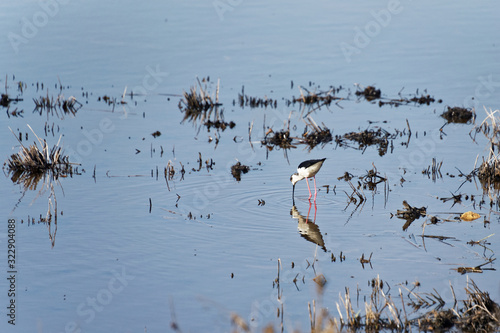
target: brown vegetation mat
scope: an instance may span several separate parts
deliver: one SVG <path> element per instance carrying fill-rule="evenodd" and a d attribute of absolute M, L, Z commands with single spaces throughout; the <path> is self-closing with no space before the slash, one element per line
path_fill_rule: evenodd
<path fill-rule="evenodd" d="M 473 119 L 474 115 L 473 111 L 462 107 L 447 107 L 447 110 L 443 113 L 440 115 L 450 123 L 468 123 Z"/>

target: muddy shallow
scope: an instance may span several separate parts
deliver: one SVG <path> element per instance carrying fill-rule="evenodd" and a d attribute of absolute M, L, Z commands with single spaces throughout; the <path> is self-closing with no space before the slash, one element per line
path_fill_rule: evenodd
<path fill-rule="evenodd" d="M 103 332 L 113 330 L 153 332 L 168 329 L 174 321 L 182 331 L 231 331 L 231 313 L 237 313 L 256 331 L 268 324 L 309 330 L 308 302 L 315 301 L 338 317 L 336 304 L 347 286 L 361 311 L 372 289 L 368 283 L 379 276 L 396 296 L 399 289 L 419 282 L 418 292 L 438 292 L 445 301 L 453 303 L 450 282 L 458 299 L 464 299 L 467 281 L 472 279 L 498 303 L 500 296 L 496 260 L 482 267 L 482 271 L 461 273 L 460 268 L 475 267 L 497 257 L 499 225 L 497 194 L 484 194 L 479 180 L 465 178 L 488 154 L 488 141 L 481 135 L 470 138 L 474 123 L 450 124 L 440 115 L 451 107 L 475 108 L 477 124 L 487 116 L 483 108 L 499 109 L 498 44 L 498 4 L 477 6 L 403 2 L 381 25 L 376 19 L 388 5 L 368 3 L 362 8 L 334 3 L 311 6 L 305 4 L 231 3 L 225 12 L 211 3 L 190 7 L 182 4 L 145 7 L 133 2 L 118 7 L 96 2 L 60 4 L 35 33 L 24 36 L 25 24 L 47 9 L 25 2 L 2 6 L 0 27 L 24 38 L 15 48 L 9 38 L 2 39 L 2 85 L 10 97 L 22 99 L 2 108 L 1 155 L 4 161 L 19 150 L 19 132 L 24 145 L 37 140 L 26 124 L 51 146 L 60 142 L 71 161 L 79 163 L 78 174 L 53 181 L 54 193 L 43 185 L 43 179 L 31 190 L 14 183 L 5 168 L 0 187 L 4 220 L 16 219 L 16 325 L 19 330 Z M 232 127 L 206 129 L 201 120 L 186 121 L 179 107 L 183 93 L 209 76 L 206 89 L 215 101 L 219 78 L 219 116 Z M 316 203 L 309 205 L 306 181 L 297 182 L 295 207 L 292 203 L 290 176 L 304 159 L 327 158 L 316 179 L 319 190 Z M 38 99 L 45 96 L 74 98 L 83 105 L 76 113 L 32 112 Z M 333 86 L 339 99 L 315 109 L 293 101 L 303 94 L 329 91 Z M 331 130 L 332 140 L 310 148 L 300 140 L 314 125 Z M 287 150 L 262 143 L 271 128 L 274 132 L 289 130 L 293 147 Z M 405 200 L 412 207 L 425 207 L 427 215 L 410 222 L 396 217 Z M 397 106 L 378 102 L 429 95 L 436 100 L 428 104 L 415 102 Z M 239 104 L 241 91 L 247 96 L 273 101 L 273 105 Z M 57 230 L 43 221 L 57 199 Z M 370 85 L 381 91 L 381 99 L 355 95 Z M 230 168 L 239 162 L 250 169 L 235 179 Z M 468 210 L 481 214 L 473 222 L 455 219 Z M 315 278 L 322 274 L 327 282 L 319 295 Z M 358 133 L 376 133 L 374 145 Z M 490 236 L 484 246 L 467 244 Z M 357 32 L 377 28 L 367 38 Z M 7 245 L 7 226 L 0 233 Z M 2 305 L 11 302 L 3 290 Z M 462 193 L 461 201 L 445 199 Z M 12 329 L 4 317 L 0 326 Z M 282 264 L 277 286 L 278 258 Z M 432 225 L 430 215 L 440 219 Z"/>

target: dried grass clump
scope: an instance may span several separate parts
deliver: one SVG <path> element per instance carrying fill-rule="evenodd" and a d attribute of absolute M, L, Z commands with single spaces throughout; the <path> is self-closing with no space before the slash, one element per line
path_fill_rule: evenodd
<path fill-rule="evenodd" d="M 309 146 L 309 150 L 313 149 L 316 145 L 321 144 L 325 145 L 329 142 L 333 140 L 333 137 L 330 130 L 323 123 L 323 127 L 319 126 L 314 120 L 311 116 L 308 116 L 306 123 L 307 126 L 304 131 L 303 138 L 304 142 Z M 309 127 L 312 130 L 308 130 Z"/>
<path fill-rule="evenodd" d="M 14 171 L 19 171 L 35 173 L 42 172 L 49 170 L 60 172 L 65 172 L 71 167 L 68 156 L 63 155 L 62 148 L 58 146 L 59 142 L 49 150 L 47 142 L 43 140 L 41 150 L 35 142 L 27 148 L 23 145 L 18 153 L 12 155 L 8 161 L 8 169 Z"/>
<path fill-rule="evenodd" d="M 208 92 L 207 84 L 203 85 L 197 77 L 198 85 L 191 87 L 189 91 L 183 93 L 184 98 L 179 103 L 179 108 L 184 114 L 183 122 L 187 120 L 195 122 L 199 119 L 203 122 L 210 117 L 210 114 L 212 110 L 216 109 L 216 107 L 222 105 L 218 103 L 219 83 L 217 86 L 215 101 Z M 202 82 L 206 82 L 210 79 L 203 79 Z"/>
<path fill-rule="evenodd" d="M 363 329 L 376 332 L 382 329 L 401 330 L 407 324 L 406 314 L 405 310 L 400 310 L 396 303 L 388 293 L 389 289 L 384 293 L 384 282 L 378 277 L 372 280 L 371 284 L 372 288 L 372 292 L 369 300 L 365 301 L 365 314 L 361 315 L 361 311 L 355 311 L 350 296 L 349 288 L 346 288 L 345 296 L 340 295 L 340 300 L 345 311 L 345 318 L 342 313 L 341 306 L 337 302 L 337 308 L 340 318 L 341 327 L 346 327 L 350 330 L 355 331 L 359 329 Z M 403 312 L 405 317 L 403 320 Z"/>
<path fill-rule="evenodd" d="M 69 163 L 69 157 L 64 154 L 62 149 L 59 145 L 61 139 L 50 149 L 45 139 L 41 141 L 28 124 L 28 126 L 36 137 L 41 147 L 35 142 L 27 148 L 19 141 L 21 148 L 17 154 L 12 154 L 6 163 L 8 172 L 12 174 L 12 181 L 19 184 L 24 184 L 25 188 L 35 189 L 39 180 L 44 177 L 46 172 L 51 171 L 54 178 L 74 173 L 73 168 L 74 163 Z"/>
<path fill-rule="evenodd" d="M 184 120 L 188 119 L 192 120 L 196 120 L 204 111 L 207 111 L 214 107 L 215 105 L 211 98 L 201 86 L 199 87 L 195 86 L 191 87 L 189 92 L 183 92 L 184 98 L 180 103 L 179 107 L 185 114 Z"/>
<path fill-rule="evenodd" d="M 487 185 L 486 188 L 492 186 L 497 189 L 500 184 L 500 162 L 497 155 L 495 157 L 488 160 L 484 160 L 478 169 L 478 177 L 483 184 Z"/>
<path fill-rule="evenodd" d="M 262 144 L 267 146 L 269 150 L 275 147 L 279 147 L 284 149 L 297 148 L 292 143 L 293 139 L 290 135 L 289 129 L 284 129 L 280 131 L 276 132 L 271 129 L 269 129 L 264 138 L 261 142 Z"/>
<path fill-rule="evenodd" d="M 356 305 L 359 301 L 359 293 L 354 303 L 351 299 L 350 290 L 346 287 L 344 295 L 339 295 L 339 301 L 336 305 L 338 316 L 336 317 L 325 308 L 316 309 L 316 304 L 314 300 L 308 303 L 308 312 L 310 324 L 310 329 L 294 332 L 355 332 L 359 331 L 372 332 L 390 331 L 403 332 L 411 332 L 413 328 L 422 331 L 442 332 L 453 330 L 464 332 L 498 332 L 500 325 L 500 306 L 491 299 L 488 293 L 481 291 L 471 279 L 465 288 L 467 299 L 460 302 L 455 299 L 454 304 L 451 308 L 445 308 L 446 303 L 435 289 L 430 293 L 417 293 L 403 284 L 399 285 L 410 293 L 405 297 L 400 287 L 397 295 L 393 298 L 390 293 L 391 288 L 378 277 L 371 280 L 372 294 L 361 305 L 361 309 Z M 249 326 L 243 318 L 235 314 L 231 314 L 231 319 L 236 332 L 250 332 Z M 281 318 L 280 328 L 276 329 L 272 322 L 264 327 L 262 332 L 283 332 L 283 324 L 282 311 L 278 306 L 278 317 Z M 452 293 L 455 298 L 454 288 L 450 285 Z"/>
<path fill-rule="evenodd" d="M 487 115 L 481 124 L 474 126 L 470 134 L 474 132 L 473 137 L 474 141 L 477 134 L 482 133 L 489 143 L 488 156 L 487 158 L 483 157 L 481 165 L 472 172 L 477 175 L 483 187 L 483 191 L 489 195 L 492 202 L 497 200 L 497 195 L 500 189 L 500 156 L 498 152 L 500 151 L 500 110 L 492 111 L 490 108 L 489 112 L 485 107 L 485 111 Z"/>
<path fill-rule="evenodd" d="M 459 309 L 458 313 L 460 317 L 458 321 L 459 326 L 464 332 L 471 331 L 476 332 L 481 331 L 488 332 L 492 332 L 499 329 L 500 325 L 500 306 L 490 298 L 489 293 L 481 291 L 474 282 L 472 279 L 470 285 L 465 288 L 467 295 L 467 299 L 463 303 L 463 308 Z"/>
<path fill-rule="evenodd" d="M 198 78 L 198 85 L 190 88 L 190 92 L 184 92 L 184 97 L 179 103 L 179 109 L 185 114 L 182 122 L 191 121 L 196 126 L 199 119 L 200 122 L 199 132 L 201 125 L 206 127 L 209 132 L 211 128 L 224 131 L 227 128 L 233 129 L 236 125 L 233 121 L 228 122 L 224 121 L 223 109 L 218 107 L 223 106 L 219 101 L 219 87 L 220 81 L 217 82 L 217 86 L 215 96 L 211 97 L 208 91 L 206 82 L 209 82 L 209 77 L 200 81 Z M 203 87 L 201 82 L 206 83 Z M 216 139 L 216 143 L 218 143 L 218 139 Z"/>

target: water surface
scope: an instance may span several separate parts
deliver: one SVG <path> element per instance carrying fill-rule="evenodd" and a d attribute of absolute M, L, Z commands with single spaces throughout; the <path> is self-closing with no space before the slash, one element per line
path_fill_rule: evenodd
<path fill-rule="evenodd" d="M 496 271 L 459 275 L 454 268 L 479 265 L 499 251 L 496 235 L 489 238 L 488 251 L 465 243 L 499 233 L 498 208 L 472 206 L 470 200 L 456 205 L 438 199 L 460 193 L 482 197 L 480 183 L 463 184 L 457 168 L 466 174 L 473 170 L 477 156 L 487 156 L 486 141 L 480 137 L 475 144 L 469 135 L 473 125 L 449 124 L 439 131 L 446 121 L 438 116 L 449 106 L 475 107 L 479 122 L 486 116 L 482 107 L 498 109 L 499 69 L 497 3 L 472 4 L 416 2 L 401 1 L 391 14 L 385 2 L 361 2 L 350 4 L 322 1 L 313 5 L 300 2 L 235 2 L 218 11 L 215 3 L 194 4 L 69 2 L 48 10 L 39 3 L 25 1 L 1 5 L 3 83 L 11 97 L 19 96 L 23 101 L 9 107 L 24 110 L 24 118 L 2 115 L 1 156 L 5 160 L 20 147 L 8 128 L 35 140 L 26 123 L 52 146 L 60 139 L 71 160 L 81 163 L 81 175 L 61 179 L 55 187 L 59 215 L 54 247 L 44 224 L 28 225 L 28 217 L 38 219 L 47 212 L 50 190 L 25 192 L 7 176 L 0 178 L 3 219 L 16 218 L 17 274 L 17 327 L 1 322 L 10 331 L 71 332 L 148 331 L 165 331 L 174 319 L 183 331 L 231 331 L 230 313 L 239 313 L 256 331 L 270 323 L 277 325 L 278 291 L 275 281 L 280 258 L 282 265 L 280 284 L 286 330 L 309 327 L 308 303 L 315 299 L 336 315 L 338 296 L 347 287 L 363 296 L 372 292 L 367 282 L 378 276 L 396 291 L 400 283 L 420 281 L 422 293 L 437 290 L 447 302 L 453 300 L 448 284 L 463 298 L 467 279 L 472 279 L 498 303 L 500 290 Z M 343 101 L 312 113 L 313 119 L 338 135 L 380 126 L 391 133 L 411 126 L 412 136 L 406 147 L 407 135 L 394 139 L 394 150 L 381 157 L 375 147 L 359 150 L 337 146 L 334 142 L 308 150 L 303 145 L 286 153 L 279 149 L 268 152 L 259 142 L 264 136 L 263 124 L 279 131 L 291 113 L 292 135 L 302 135 L 304 127 L 299 104 L 287 105 L 286 101 L 300 95 L 299 85 L 313 92 L 341 86 Z M 218 133 L 183 120 L 179 107 L 180 95 L 200 79 L 210 76 L 209 91 L 214 94 L 218 78 L 225 119 L 236 123 L 236 127 Z M 421 238 L 423 218 L 402 231 L 404 221 L 393 217 L 404 201 L 445 218 L 453 218 L 452 212 L 477 211 L 483 216 L 475 222 L 449 222 L 425 227 L 425 234 L 455 237 L 447 242 Z M 315 206 L 309 206 L 305 181 L 296 184 L 296 208 L 292 207 L 290 175 L 302 160 L 327 157 L 317 180 L 320 189 Z M 382 108 L 354 96 L 357 86 L 375 85 L 386 98 L 428 93 L 443 103 Z M 388 195 L 381 183 L 375 191 L 363 190 L 367 200 L 361 207 L 346 204 L 350 186 L 338 178 L 347 171 L 355 176 L 353 185 L 374 166 L 388 178 Z M 75 115 L 61 118 L 32 113 L 34 97 L 58 95 L 60 81 L 65 98 L 73 96 L 84 105 Z M 298 214 L 307 218 L 309 209 L 319 229 L 327 252 L 301 235 Z M 277 108 L 242 108 L 236 103 L 243 86 L 246 95 L 277 99 Z M 431 164 L 432 158 L 443 161 L 442 176 L 434 182 L 420 172 Z M 125 88 L 137 94 L 114 108 L 97 99 L 106 95 L 120 100 Z M 252 168 L 239 183 L 231 176 L 230 166 L 238 161 Z M 328 282 L 322 296 L 318 295 L 313 277 L 322 273 Z M 162 172 L 170 160 L 177 173 L 167 184 Z M 358 258 L 372 254 L 372 265 L 361 265 Z M 57 128 L 54 134 L 44 135 L 44 124 Z M 252 148 L 248 142 L 248 125 L 253 121 Z M 358 51 L 350 55 L 342 51 L 346 44 Z M 20 80 L 28 85 L 22 94 L 16 88 Z M 36 24 L 36 32 L 26 33 L 26 24 Z M 13 35 L 20 36 L 22 42 L 13 48 Z M 213 169 L 204 168 L 206 159 L 214 161 Z M 358 31 L 369 31 L 363 44 Z M 6 244 L 7 227 L 2 230 L 2 244 Z M 197 171 L 201 153 L 203 168 Z M 181 181 L 181 162 L 186 172 Z M 158 139 L 150 134 L 160 130 Z"/>

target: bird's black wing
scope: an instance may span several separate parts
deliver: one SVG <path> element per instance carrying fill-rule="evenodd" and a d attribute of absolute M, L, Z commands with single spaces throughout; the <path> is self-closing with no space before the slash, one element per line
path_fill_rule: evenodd
<path fill-rule="evenodd" d="M 307 168 L 319 162 L 322 162 L 326 160 L 326 158 L 322 158 L 324 159 L 318 159 L 308 160 L 303 162 L 299 164 L 298 168 Z"/>

